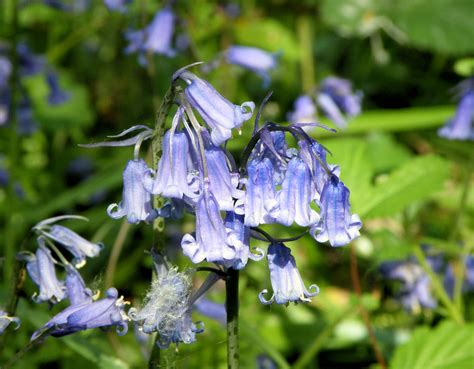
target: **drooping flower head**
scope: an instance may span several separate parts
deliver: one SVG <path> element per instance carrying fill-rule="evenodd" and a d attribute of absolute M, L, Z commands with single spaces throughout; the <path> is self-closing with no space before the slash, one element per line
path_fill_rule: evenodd
<path fill-rule="evenodd" d="M 118 334 L 123 335 L 127 333 L 129 319 L 124 310 L 127 303 L 123 300 L 123 296 L 119 298 L 118 291 L 114 288 L 109 288 L 106 292 L 106 297 L 94 302 L 85 302 L 74 305 L 71 305 L 56 315 L 41 328 L 32 335 L 31 340 L 36 340 L 44 331 L 51 330 L 49 334 L 56 337 L 60 337 L 74 333 L 78 331 L 96 328 L 103 328 L 115 326 Z"/>
<path fill-rule="evenodd" d="M 83 279 L 79 272 L 75 268 L 70 265 L 67 265 L 66 268 L 67 273 L 66 278 L 66 284 L 67 294 L 71 305 L 79 305 L 85 303 L 91 303 L 93 294 L 91 290 L 87 288 Z"/>
<path fill-rule="evenodd" d="M 247 226 L 257 226 L 260 224 L 273 223 L 278 215 L 278 201 L 276 197 L 276 190 L 274 184 L 274 175 L 272 162 L 267 158 L 263 158 L 262 160 L 256 159 L 249 161 L 247 167 L 248 178 L 244 182 L 246 186 L 246 190 L 244 198 L 237 201 L 235 212 L 244 215 L 244 224 Z"/>
<path fill-rule="evenodd" d="M 256 73 L 262 77 L 264 81 L 264 85 L 268 85 L 270 81 L 270 77 L 268 73 L 277 66 L 277 60 L 280 53 L 271 53 L 256 47 L 242 46 L 231 46 L 224 54 L 228 63 L 240 66 Z"/>
<path fill-rule="evenodd" d="M 322 81 L 320 88 L 320 92 L 330 97 L 331 99 L 343 113 L 350 117 L 356 116 L 360 114 L 361 110 L 362 93 L 358 91 L 354 93 L 352 90 L 352 85 L 350 81 L 345 79 L 334 77 L 328 77 Z"/>
<path fill-rule="evenodd" d="M 20 326 L 20 320 L 18 317 L 10 316 L 4 311 L 0 309 L 0 335 L 1 333 L 2 335 L 5 330 L 12 322 L 16 324 L 14 329 L 18 329 Z"/>
<path fill-rule="evenodd" d="M 138 52 L 142 54 L 148 52 L 164 55 L 168 57 L 173 57 L 176 53 L 171 44 L 174 32 L 175 16 L 171 8 L 166 6 L 165 8 L 157 12 L 152 21 L 145 29 L 126 33 L 125 36 L 129 42 L 129 44 L 125 50 L 126 53 Z"/>
<path fill-rule="evenodd" d="M 272 297 L 268 300 L 263 296 L 268 292 L 265 288 L 258 296 L 262 304 L 270 304 L 274 302 L 277 304 L 287 304 L 290 302 L 308 302 L 319 293 L 319 288 L 315 285 L 311 285 L 308 290 L 305 286 L 296 265 L 295 259 L 291 254 L 291 250 L 282 243 L 272 243 L 268 249 L 267 256 L 273 293 Z"/>
<path fill-rule="evenodd" d="M 360 235 L 359 230 L 362 225 L 359 216 L 350 212 L 350 207 L 349 198 L 350 192 L 344 184 L 336 175 L 332 175 L 326 182 L 323 188 L 320 199 L 320 221 L 311 228 L 311 233 L 317 242 L 329 242 L 332 247 L 344 246 Z"/>
<path fill-rule="evenodd" d="M 59 83 L 57 74 L 51 71 L 46 72 L 46 78 L 50 91 L 48 97 L 48 103 L 51 105 L 58 105 L 63 103 L 69 100 L 70 96 L 68 93 L 61 89 Z"/>
<path fill-rule="evenodd" d="M 196 216 L 196 231 L 195 236 L 188 234 L 184 234 L 181 244 L 184 254 L 190 258 L 193 263 L 199 263 L 204 260 L 225 265 L 233 264 L 239 257 L 240 242 L 236 246 L 232 243 L 236 238 L 229 238 L 230 229 L 226 228 L 220 214 L 219 205 L 214 196 L 206 184 L 203 193 L 197 202 L 195 210 Z"/>
<path fill-rule="evenodd" d="M 231 137 L 231 129 L 240 127 L 243 123 L 251 118 L 255 105 L 253 102 L 245 102 L 241 105 L 235 105 L 229 101 L 217 92 L 212 85 L 186 70 L 179 75 L 179 78 L 183 79 L 188 85 L 185 90 L 186 97 L 193 108 L 199 113 L 206 123 L 211 129 L 212 142 L 216 145 L 220 145 Z"/>
<path fill-rule="evenodd" d="M 158 164 L 157 171 L 153 178 L 151 175 L 155 173 L 150 170 L 145 173 L 144 182 L 145 189 L 151 193 L 157 195 L 162 195 L 163 197 L 181 199 L 185 196 L 192 198 L 196 198 L 199 194 L 199 187 L 198 178 L 192 174 L 193 168 L 190 155 L 190 149 L 188 139 L 186 133 L 182 131 L 175 131 L 167 130 L 163 138 L 163 152 Z M 181 114 L 178 110 L 177 114 Z"/>
<path fill-rule="evenodd" d="M 287 119 L 292 123 L 311 123 L 316 122 L 316 113 L 317 111 L 315 103 L 312 97 L 308 95 L 301 95 L 295 100 L 294 105 L 294 110 L 287 115 Z"/>
<path fill-rule="evenodd" d="M 289 161 L 282 187 L 278 194 L 279 210 L 277 221 L 284 225 L 289 226 L 294 222 L 301 226 L 310 226 L 319 221 L 319 216 L 317 212 L 310 207 L 312 201 L 314 197 L 314 188 L 312 181 L 310 170 L 303 160 L 296 155 Z"/>
<path fill-rule="evenodd" d="M 134 160 L 129 160 L 123 173 L 123 190 L 122 201 L 118 204 L 112 204 L 108 206 L 107 211 L 108 215 L 114 219 L 119 219 L 126 216 L 129 223 L 135 224 L 141 221 L 149 222 L 156 218 L 156 211 L 152 208 L 151 195 L 144 187 L 143 180 L 149 169 L 143 159 L 136 159 Z"/>
<path fill-rule="evenodd" d="M 39 245 L 35 255 L 27 252 L 18 255 L 19 258 L 26 261 L 26 269 L 31 279 L 39 287 L 39 293 L 33 295 L 33 300 L 38 303 L 48 301 L 52 303 L 56 303 L 62 300 L 66 297 L 66 288 L 64 282 L 59 281 L 56 275 L 55 262 L 49 249 L 45 245 L 45 241 L 43 237 L 39 237 L 37 240 Z"/>
<path fill-rule="evenodd" d="M 131 0 L 104 0 L 104 3 L 108 9 L 112 11 L 116 11 L 121 13 L 125 13 L 127 10 L 127 5 L 133 1 Z"/>
<path fill-rule="evenodd" d="M 227 317 L 226 310 L 224 304 L 217 303 L 210 300 L 205 297 L 202 297 L 196 301 L 193 306 L 197 312 L 205 316 L 215 320 L 223 325 L 227 324 L 226 323 Z"/>
<path fill-rule="evenodd" d="M 474 119 L 474 77 L 473 77 L 464 83 L 468 86 L 462 92 L 462 96 L 459 103 L 454 117 L 447 122 L 443 127 L 438 130 L 438 135 L 449 140 L 474 140 L 474 129 L 473 125 Z"/>

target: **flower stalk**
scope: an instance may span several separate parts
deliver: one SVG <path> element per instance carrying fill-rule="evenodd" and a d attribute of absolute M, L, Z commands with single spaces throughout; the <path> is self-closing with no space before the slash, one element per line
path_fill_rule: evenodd
<path fill-rule="evenodd" d="M 227 333 L 227 357 L 228 369 L 235 369 L 239 368 L 239 328 L 238 321 L 239 299 L 238 293 L 239 279 L 239 271 L 232 268 L 229 268 L 227 272 L 226 287 L 226 305 L 227 321 L 226 325 Z"/>

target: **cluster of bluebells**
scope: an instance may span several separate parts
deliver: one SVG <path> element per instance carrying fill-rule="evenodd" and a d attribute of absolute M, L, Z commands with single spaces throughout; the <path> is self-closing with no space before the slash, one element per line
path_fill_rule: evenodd
<path fill-rule="evenodd" d="M 255 106 L 254 102 L 245 102 L 239 105 L 234 104 L 221 95 L 206 81 L 183 68 L 174 75 L 173 82 L 178 106 L 170 128 L 162 137 L 162 155 L 155 168 L 149 168 L 144 160 L 139 157 L 139 147 L 142 141 L 152 136 L 153 131 L 145 126 L 133 126 L 118 136 L 140 130 L 136 136 L 123 141 L 107 142 L 88 146 L 116 146 L 135 145 L 135 157 L 128 162 L 123 173 L 123 194 L 121 203 L 109 205 L 108 214 L 114 218 L 126 217 L 130 223 L 150 222 L 158 217 L 179 218 L 187 211 L 196 217 L 195 232 L 184 234 L 181 243 L 182 251 L 193 263 L 210 262 L 225 270 L 229 268 L 243 269 L 250 260 L 258 261 L 264 257 L 264 251 L 251 246 L 251 238 L 268 241 L 269 245 L 267 254 L 272 290 L 272 295 L 266 298 L 267 290 L 261 292 L 259 298 L 263 304 L 298 302 L 308 302 L 320 291 L 315 284 L 306 289 L 290 249 L 280 240 L 273 238 L 258 227 L 263 224 L 278 223 L 287 226 L 296 224 L 307 229 L 317 242 L 328 243 L 334 247 L 346 245 L 359 235 L 361 224 L 359 217 L 350 211 L 349 191 L 339 177 L 340 168 L 326 164 L 326 149 L 305 132 L 302 125 L 279 126 L 273 123 L 267 123 L 259 128 L 257 120 L 252 138 L 244 153 L 240 170 L 236 167 L 235 160 L 223 145 L 232 137 L 232 130 L 239 128 L 252 117 Z M 179 296 L 172 296 L 174 292 L 165 294 L 185 304 L 174 316 L 183 317 L 184 335 L 163 335 L 169 338 L 164 344 L 171 342 L 189 342 L 200 329 L 192 325 L 186 293 L 189 289 L 184 278 L 172 268 L 158 277 L 147 296 L 145 306 L 133 315 L 133 319 L 140 323 L 144 333 L 159 332 L 169 322 L 168 313 L 159 307 L 168 284 L 183 286 Z M 159 195 L 166 200 L 162 208 L 153 208 L 152 195 Z M 286 134 L 297 140 L 297 147 L 289 147 Z"/>
<path fill-rule="evenodd" d="M 474 140 L 474 129 L 473 125 L 474 121 L 474 76 L 461 83 L 458 87 L 458 92 L 460 96 L 460 100 L 455 115 L 443 127 L 438 130 L 438 136 L 451 140 Z"/>
<path fill-rule="evenodd" d="M 348 119 L 352 118 L 360 114 L 361 110 L 362 96 L 362 92 L 352 90 L 351 82 L 345 79 L 334 77 L 327 77 L 321 83 L 315 97 L 310 95 L 302 95 L 297 98 L 294 103 L 294 110 L 288 114 L 287 118 L 291 122 L 309 123 L 317 121 L 317 107 L 319 107 L 326 116 L 339 128 L 346 128 Z"/>
<path fill-rule="evenodd" d="M 77 216 L 60 216 L 45 220 L 37 224 L 33 229 L 37 237 L 37 248 L 35 253 L 24 251 L 19 253 L 17 258 L 25 262 L 27 272 L 39 291 L 33 295 L 32 300 L 37 303 L 47 302 L 52 305 L 64 300 L 69 300 L 69 306 L 58 313 L 32 335 L 31 339 L 34 340 L 44 335 L 59 337 L 83 330 L 101 327 L 102 328 L 115 326 L 119 335 L 127 332 L 129 319 L 125 311 L 126 302 L 118 294 L 116 288 L 108 288 L 103 299 L 98 299 L 98 293 L 94 294 L 86 285 L 78 269 L 85 265 L 87 258 L 96 257 L 102 248 L 101 244 L 91 242 L 85 239 L 70 229 L 56 223 L 68 219 L 85 219 Z M 62 253 L 61 249 L 68 251 L 73 258 L 70 262 Z M 58 277 L 57 268 L 63 269 L 64 280 Z"/>
<path fill-rule="evenodd" d="M 23 85 L 22 80 L 27 77 L 42 73 L 49 87 L 49 93 L 46 99 L 50 105 L 57 105 L 66 102 L 69 98 L 69 94 L 61 89 L 59 83 L 57 74 L 48 66 L 43 57 L 33 54 L 25 43 L 21 43 L 17 46 L 18 66 L 18 76 L 19 74 L 17 89 L 19 95 L 17 99 L 16 113 L 17 113 L 18 130 L 20 134 L 30 134 L 36 130 L 37 126 L 29 97 Z M 10 81 L 13 71 L 13 67 L 8 56 L 10 50 L 4 46 L 0 46 L 0 126 L 6 125 L 10 118 L 11 100 Z"/>
<path fill-rule="evenodd" d="M 401 282 L 395 296 L 406 310 L 412 312 L 419 312 L 422 308 L 433 309 L 437 306 L 437 302 L 432 293 L 432 284 L 431 279 L 414 257 L 410 257 L 406 260 L 394 261 L 388 261 L 381 264 L 379 270 L 384 278 Z M 445 290 L 450 297 L 453 298 L 455 287 L 455 277 L 452 264 L 447 261 L 443 254 L 439 254 L 431 255 L 429 249 L 425 247 L 424 250 L 428 264 L 432 271 L 442 277 Z M 465 271 L 461 288 L 462 293 L 474 292 L 474 256 L 468 255 L 463 259 Z"/>

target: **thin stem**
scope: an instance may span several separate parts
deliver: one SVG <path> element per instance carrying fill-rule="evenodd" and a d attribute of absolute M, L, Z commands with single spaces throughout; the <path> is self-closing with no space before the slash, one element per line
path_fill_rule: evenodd
<path fill-rule="evenodd" d="M 328 324 L 320 334 L 318 334 L 314 340 L 292 366 L 292 369 L 301 369 L 308 365 L 313 358 L 317 355 L 338 324 L 343 320 L 356 313 L 358 309 L 352 306 L 343 312 Z"/>
<path fill-rule="evenodd" d="M 300 49 L 301 71 L 301 80 L 303 87 L 303 91 L 306 93 L 310 93 L 314 86 L 315 76 L 315 72 L 313 54 L 313 39 L 314 37 L 311 25 L 313 19 L 306 15 L 304 16 L 300 16 L 297 21 L 297 29 Z"/>
<path fill-rule="evenodd" d="M 121 225 L 119 231 L 112 248 L 112 252 L 111 252 L 106 270 L 105 277 L 105 284 L 106 288 L 112 287 L 115 273 L 116 267 L 130 228 L 130 224 L 125 219 Z"/>
<path fill-rule="evenodd" d="M 464 324 L 464 319 L 460 311 L 456 307 L 450 299 L 444 288 L 442 283 L 436 273 L 434 273 L 432 269 L 428 263 L 425 255 L 420 245 L 416 244 L 414 249 L 414 253 L 423 269 L 430 277 L 434 293 L 437 295 L 438 299 L 442 302 L 446 309 L 448 313 L 454 321 L 460 324 Z"/>
<path fill-rule="evenodd" d="M 386 363 L 379 345 L 373 328 L 370 319 L 369 313 L 363 305 L 361 297 L 362 297 L 362 291 L 359 273 L 358 268 L 357 258 L 354 246 L 352 242 L 349 246 L 350 250 L 350 271 L 353 287 L 356 293 L 359 298 L 359 308 L 368 332 L 371 344 L 379 366 L 383 369 L 387 369 Z"/>
<path fill-rule="evenodd" d="M 226 283 L 226 299 L 227 327 L 227 357 L 228 369 L 239 369 L 239 331 L 238 320 L 239 298 L 238 293 L 239 275 L 239 271 L 229 267 Z"/>
<path fill-rule="evenodd" d="M 459 262 L 460 264 L 458 269 L 456 275 L 454 290 L 454 301 L 455 305 L 459 311 L 463 314 L 464 308 L 462 296 L 462 290 L 464 282 L 464 278 L 466 271 L 466 258 L 469 254 L 472 246 L 470 243 L 466 242 L 463 248 Z"/>

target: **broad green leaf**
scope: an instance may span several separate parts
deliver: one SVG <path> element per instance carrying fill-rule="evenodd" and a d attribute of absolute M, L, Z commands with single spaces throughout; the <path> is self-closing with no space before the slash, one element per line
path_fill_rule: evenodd
<path fill-rule="evenodd" d="M 369 160 L 375 172 L 378 173 L 389 171 L 397 167 L 410 159 L 412 155 L 407 147 L 396 141 L 396 139 L 391 135 L 384 133 L 373 133 L 367 136 L 368 143 L 367 154 L 367 160 Z"/>
<path fill-rule="evenodd" d="M 460 54 L 474 52 L 474 42 L 473 12 L 474 6 L 472 0 L 399 0 L 391 2 L 389 10 L 389 15 L 393 22 L 407 37 L 410 43 L 417 47 L 433 51 L 449 54 Z"/>
<path fill-rule="evenodd" d="M 439 190 L 449 175 L 449 164 L 446 160 L 434 155 L 428 155 L 416 158 L 404 164 L 389 175 L 383 182 L 378 184 L 370 191 L 366 195 L 365 200 L 357 210 L 362 218 L 367 217 L 387 216 L 396 213 L 413 202 L 425 199 L 435 191 Z"/>
<path fill-rule="evenodd" d="M 409 341 L 401 346 L 396 350 L 390 365 L 390 369 L 472 369 L 474 365 L 474 352 L 472 349 L 474 338 L 474 324 L 469 324 L 461 326 L 449 321 L 444 321 L 436 327 L 432 329 L 426 327 L 418 328 Z"/>

